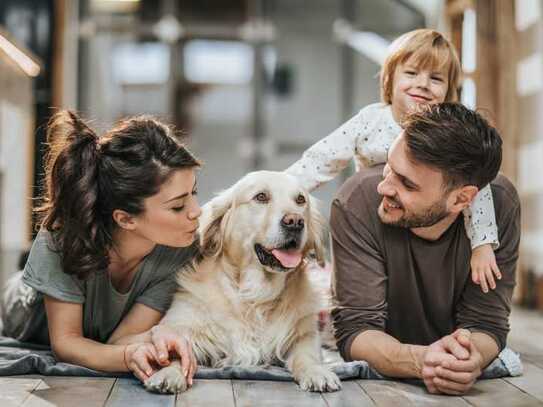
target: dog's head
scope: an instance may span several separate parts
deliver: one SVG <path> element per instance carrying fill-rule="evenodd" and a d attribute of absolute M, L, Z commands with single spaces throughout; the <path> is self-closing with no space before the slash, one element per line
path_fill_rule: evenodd
<path fill-rule="evenodd" d="M 200 224 L 200 242 L 203 258 L 212 257 L 226 254 L 238 264 L 260 264 L 267 272 L 288 272 L 296 269 L 310 252 L 314 251 L 319 263 L 323 264 L 323 239 L 324 219 L 317 209 L 315 200 L 302 188 L 294 177 L 282 172 L 258 171 L 249 174 L 204 206 Z"/>

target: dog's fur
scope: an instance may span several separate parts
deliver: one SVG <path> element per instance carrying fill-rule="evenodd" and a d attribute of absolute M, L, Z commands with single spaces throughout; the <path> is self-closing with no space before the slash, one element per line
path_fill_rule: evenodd
<path fill-rule="evenodd" d="M 215 367 L 234 365 L 240 366 L 261 365 L 283 362 L 303 389 L 314 391 L 334 391 L 342 387 L 336 375 L 321 364 L 319 341 L 316 322 L 319 300 L 308 280 L 306 266 L 310 253 L 315 253 L 317 261 L 323 262 L 323 219 L 316 209 L 314 201 L 299 185 L 296 179 L 285 173 L 261 171 L 249 174 L 207 204 L 203 209 L 200 225 L 200 253 L 190 266 L 180 271 L 178 275 L 179 288 L 171 307 L 161 322 L 173 328 L 180 334 L 189 338 L 199 364 Z M 144 383 L 149 390 L 163 392 L 182 392 L 188 387 L 178 361 L 154 374 Z M 287 268 L 270 250 L 283 247 L 289 253 L 299 253 L 303 259 L 296 267 L 287 261 Z M 256 245 L 261 245 L 269 255 L 264 254 L 261 263 Z"/>

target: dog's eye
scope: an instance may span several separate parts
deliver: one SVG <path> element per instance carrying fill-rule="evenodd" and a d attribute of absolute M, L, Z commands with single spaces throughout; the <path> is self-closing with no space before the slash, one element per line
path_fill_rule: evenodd
<path fill-rule="evenodd" d="M 261 192 L 256 195 L 255 195 L 254 199 L 259 202 L 264 203 L 268 202 L 269 201 L 269 197 L 267 193 L 263 192 Z"/>
<path fill-rule="evenodd" d="M 305 204 L 306 203 L 306 199 L 304 195 L 300 194 L 299 194 L 296 199 L 296 203 L 299 205 Z"/>

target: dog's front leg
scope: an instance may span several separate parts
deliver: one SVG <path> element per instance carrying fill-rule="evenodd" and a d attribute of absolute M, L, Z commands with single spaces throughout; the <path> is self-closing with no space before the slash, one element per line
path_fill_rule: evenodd
<path fill-rule="evenodd" d="M 175 360 L 170 363 L 170 365 L 161 369 L 146 380 L 144 384 L 146 389 L 149 391 L 161 393 L 180 393 L 186 391 L 188 387 L 187 379 L 186 378 L 182 371 L 180 360 Z"/>
<path fill-rule="evenodd" d="M 180 360 L 174 360 L 166 367 L 162 368 L 146 380 L 144 384 L 145 388 L 149 391 L 161 393 L 180 393 L 186 391 L 188 387 L 187 379 L 183 372 Z M 187 339 L 190 337 L 187 333 L 189 329 L 178 327 L 170 326 L 178 335 L 186 339 L 187 343 L 190 345 L 191 341 Z"/>
<path fill-rule="evenodd" d="M 327 392 L 338 391 L 341 387 L 341 383 L 337 375 L 321 364 L 320 353 L 320 343 L 316 332 L 309 331 L 299 337 L 299 339 L 292 347 L 287 358 L 287 366 L 295 379 L 303 390 L 310 391 Z"/>

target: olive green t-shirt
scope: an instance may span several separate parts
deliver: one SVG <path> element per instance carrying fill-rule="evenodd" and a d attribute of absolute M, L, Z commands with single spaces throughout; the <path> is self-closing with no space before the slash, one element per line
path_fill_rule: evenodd
<path fill-rule="evenodd" d="M 170 305 L 177 286 L 175 277 L 176 273 L 191 257 L 192 250 L 188 248 L 174 248 L 157 245 L 139 266 L 127 293 L 118 293 L 112 284 L 108 273 L 104 270 L 93 273 L 85 281 L 63 272 L 59 253 L 54 250 L 54 244 L 49 232 L 42 230 L 38 234 L 34 242 L 26 265 L 23 271 L 22 282 L 36 290 L 38 295 L 35 304 L 27 309 L 26 321 L 24 328 L 16 335 L 19 340 L 49 344 L 46 314 L 43 301 L 43 294 L 62 301 L 83 304 L 83 333 L 85 337 L 102 342 L 106 342 L 120 322 L 135 303 L 141 303 L 162 313 L 166 311 Z"/>

